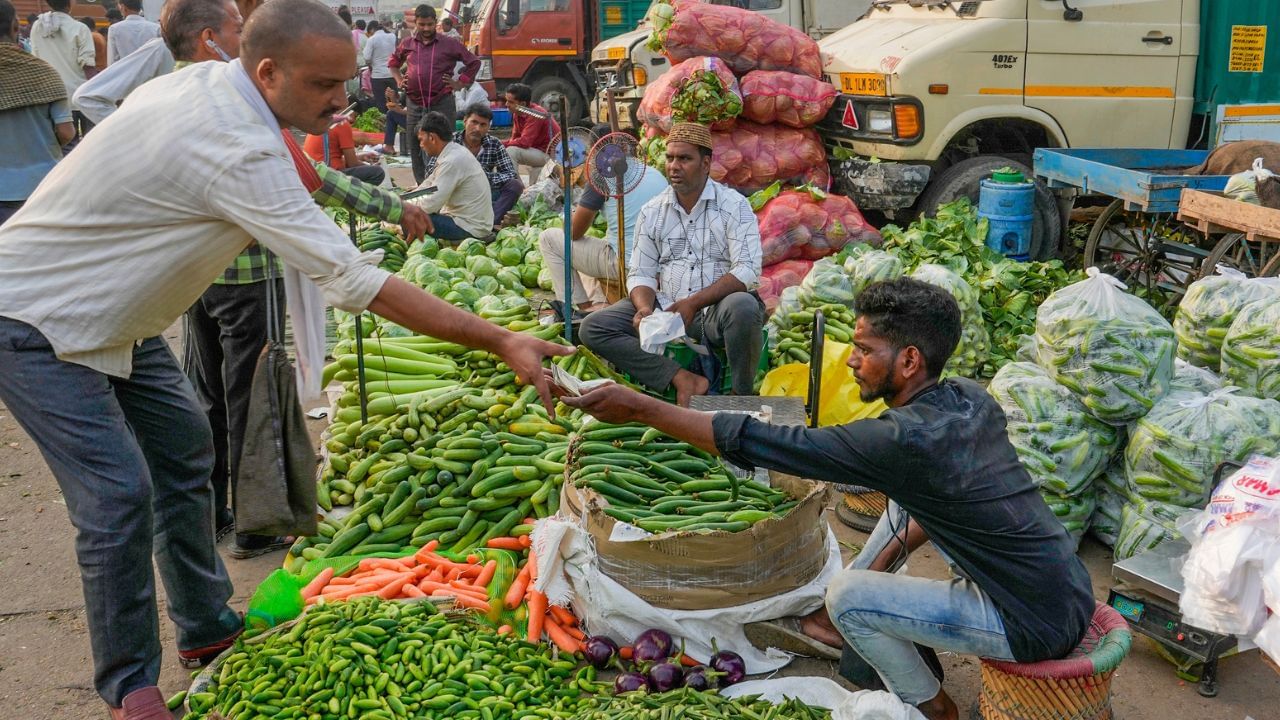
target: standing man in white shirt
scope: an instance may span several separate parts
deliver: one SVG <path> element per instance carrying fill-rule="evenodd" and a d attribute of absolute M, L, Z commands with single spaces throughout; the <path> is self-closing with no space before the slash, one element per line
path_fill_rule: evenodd
<path fill-rule="evenodd" d="M 120 0 L 120 6 L 123 10 L 124 18 L 121 22 L 111 25 L 108 30 L 107 40 L 108 50 L 108 65 L 132 53 L 150 40 L 160 37 L 160 27 L 158 23 L 146 19 L 142 14 L 143 0 Z"/>
<path fill-rule="evenodd" d="M 652 390 L 662 392 L 674 386 L 678 404 L 687 407 L 691 396 L 705 394 L 710 386 L 707 378 L 684 369 L 668 357 L 642 350 L 638 338 L 639 322 L 657 309 L 680 314 L 689 337 L 715 348 L 723 348 L 727 356 L 734 395 L 751 395 L 763 344 L 764 305 L 754 291 L 761 272 L 761 242 L 757 222 L 746 197 L 710 178 L 712 140 L 707 126 L 680 122 L 667 137 L 667 177 L 671 186 L 645 205 L 637 219 L 627 278 L 630 297 L 586 317 L 581 330 L 582 343 Z"/>
<path fill-rule="evenodd" d="M 384 115 L 387 111 L 386 90 L 395 87 L 395 82 L 387 62 L 395 49 L 397 42 L 395 35 L 383 28 L 380 22 L 375 20 L 369 23 L 370 35 L 362 52 L 362 64 L 369 66 L 371 73 L 371 85 L 374 103 Z"/>
<path fill-rule="evenodd" d="M 377 267 L 380 253 L 361 254 L 310 198 L 284 137 L 290 127 L 321 133 L 345 103 L 344 82 L 356 69 L 348 28 L 319 0 L 272 0 L 256 11 L 244 31 L 241 61 L 200 64 L 149 83 L 48 175 L 25 205 L 0 230 L 0 400 L 36 443 L 57 478 L 74 526 L 93 654 L 95 688 L 110 707 L 113 720 L 169 718 L 157 686 L 162 657 L 151 556 L 167 589 L 168 613 L 177 627 L 178 654 L 188 663 L 206 662 L 233 642 L 244 623 L 227 605 L 233 589 L 214 545 L 211 474 L 214 445 L 208 422 L 161 335 L 253 239 L 313 279 L 333 305 L 355 312 L 368 310 L 415 331 L 494 352 L 552 403 L 542 373 L 543 358 L 572 351 L 485 322 L 421 291 Z M 104 275 L 100 269 L 124 263 L 139 271 Z M 163 164 L 136 162 L 139 158 L 166 158 Z"/>
<path fill-rule="evenodd" d="M 50 11 L 40 15 L 33 25 L 31 31 L 32 54 L 48 62 L 58 73 L 66 88 L 68 97 L 73 96 L 75 92 L 86 79 L 85 70 L 95 65 L 95 49 L 91 31 L 82 23 L 68 15 L 72 0 L 47 0 Z M 73 121 L 79 138 L 93 125 L 73 109 Z"/>

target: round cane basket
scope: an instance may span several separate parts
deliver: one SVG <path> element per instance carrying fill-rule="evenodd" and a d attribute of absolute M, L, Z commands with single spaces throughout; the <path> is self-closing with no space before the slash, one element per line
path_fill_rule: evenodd
<path fill-rule="evenodd" d="M 1112 675 L 1129 651 L 1132 637 L 1127 623 L 1112 607 L 1099 603 L 1095 608 L 1090 624 L 1080 645 L 1066 658 L 1034 663 L 1017 663 L 982 659 L 981 664 L 982 686 L 979 702 L 980 715 L 985 720 L 1110 720 L 1112 716 L 1110 688 Z"/>

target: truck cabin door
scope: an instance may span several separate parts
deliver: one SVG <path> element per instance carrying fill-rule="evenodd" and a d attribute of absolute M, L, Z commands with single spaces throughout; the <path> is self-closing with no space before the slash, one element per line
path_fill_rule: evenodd
<path fill-rule="evenodd" d="M 572 0 L 496 0 L 498 4 L 495 33 L 492 52 L 495 78 L 521 78 L 533 63 L 544 57 L 572 57 L 581 52 L 583 18 L 580 12 L 574 12 L 575 7 L 580 10 L 581 4 Z"/>
<path fill-rule="evenodd" d="M 1071 146 L 1130 147 L 1168 147 L 1174 116 L 1178 84 L 1179 57 L 1184 45 L 1193 53 L 1198 38 L 1182 36 L 1183 0 L 1071 0 L 1070 4 L 1084 14 L 1081 21 L 1066 21 L 1061 0 L 1028 0 L 1028 42 L 1025 77 L 1025 104 L 1049 113 L 1062 125 Z"/>

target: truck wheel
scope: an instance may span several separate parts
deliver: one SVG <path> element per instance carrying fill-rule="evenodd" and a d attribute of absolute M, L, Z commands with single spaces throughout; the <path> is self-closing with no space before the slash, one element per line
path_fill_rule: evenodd
<path fill-rule="evenodd" d="M 586 116 L 586 108 L 585 101 L 572 83 L 558 76 L 546 76 L 534 82 L 531 89 L 533 102 L 549 110 L 554 102 L 568 103 L 568 113 L 571 124 Z"/>
<path fill-rule="evenodd" d="M 945 204 L 961 197 L 967 197 L 977 206 L 981 181 L 989 177 L 994 170 L 1006 167 L 1013 167 L 1029 178 L 1033 177 L 1033 171 L 1025 163 L 1003 156 L 987 155 L 968 159 L 952 165 L 933 178 L 917 201 L 917 210 L 922 214 L 933 214 L 939 205 Z M 1029 253 L 1031 260 L 1046 260 L 1058 255 L 1062 236 L 1061 212 L 1054 197 L 1043 183 L 1035 182 L 1036 190 L 1031 247 Z"/>

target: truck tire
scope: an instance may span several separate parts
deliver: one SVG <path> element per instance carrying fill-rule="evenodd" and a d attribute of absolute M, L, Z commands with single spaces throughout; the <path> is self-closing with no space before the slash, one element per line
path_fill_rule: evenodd
<path fill-rule="evenodd" d="M 977 206 L 981 180 L 989 177 L 994 170 L 1006 167 L 1016 168 L 1029 178 L 1034 176 L 1032 170 L 1024 163 L 1006 156 L 986 155 L 964 160 L 947 168 L 933 178 L 918 199 L 916 206 L 919 214 L 931 214 L 941 205 L 966 196 Z M 1059 255 L 1062 235 L 1062 221 L 1061 212 L 1054 197 L 1043 183 L 1035 182 L 1036 190 L 1032 239 L 1029 255 L 1032 260 L 1046 260 Z"/>
<path fill-rule="evenodd" d="M 587 112 L 585 100 L 571 82 L 558 76 L 545 76 L 534 82 L 531 88 L 533 102 L 551 111 L 553 102 L 567 102 L 570 122 L 574 123 L 586 116 Z"/>

